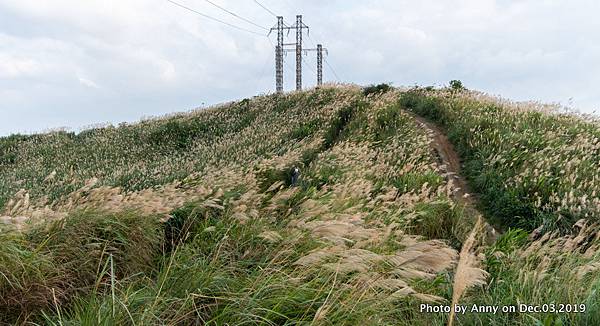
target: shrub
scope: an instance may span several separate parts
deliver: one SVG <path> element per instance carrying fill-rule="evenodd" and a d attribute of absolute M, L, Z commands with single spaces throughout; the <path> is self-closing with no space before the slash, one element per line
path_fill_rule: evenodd
<path fill-rule="evenodd" d="M 460 91 L 465 90 L 465 88 L 460 80 L 451 80 L 449 83 L 450 88 L 455 91 Z"/>
<path fill-rule="evenodd" d="M 367 86 L 363 88 L 363 95 L 366 96 L 373 94 L 380 94 L 385 93 L 391 90 L 392 88 L 389 84 L 383 83 L 380 84 Z"/>

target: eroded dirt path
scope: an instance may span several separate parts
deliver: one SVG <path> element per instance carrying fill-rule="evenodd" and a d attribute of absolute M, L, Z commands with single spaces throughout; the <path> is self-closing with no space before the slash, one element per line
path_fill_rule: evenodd
<path fill-rule="evenodd" d="M 440 127 L 422 117 L 409 112 L 420 126 L 429 132 L 432 140 L 430 145 L 437 155 L 440 163 L 445 173 L 447 180 L 451 180 L 457 189 L 453 194 L 455 201 L 464 204 L 469 215 L 476 216 L 484 216 L 477 208 L 477 195 L 471 192 L 470 188 L 466 180 L 461 173 L 461 160 L 453 145 Z M 493 239 L 501 234 L 501 230 L 497 225 L 491 226 L 488 221 L 486 228 L 489 236 Z"/>
<path fill-rule="evenodd" d="M 448 139 L 444 132 L 436 125 L 417 115 L 413 115 L 417 123 L 423 128 L 429 131 L 432 141 L 430 144 L 437 154 L 439 161 L 442 165 L 448 179 L 452 179 L 454 184 L 458 187 L 454 194 L 457 200 L 465 202 L 469 204 L 475 204 L 475 203 L 466 181 L 461 174 L 461 164 L 459 156 L 455 150 L 453 144 Z"/>

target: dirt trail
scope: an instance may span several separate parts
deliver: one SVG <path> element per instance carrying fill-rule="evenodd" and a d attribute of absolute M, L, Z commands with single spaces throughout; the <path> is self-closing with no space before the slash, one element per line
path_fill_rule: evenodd
<path fill-rule="evenodd" d="M 479 215 L 484 216 L 476 207 L 477 203 L 477 196 L 471 192 L 467 182 L 461 173 L 461 160 L 453 145 L 448 139 L 444 132 L 435 124 L 429 121 L 424 118 L 409 112 L 415 119 L 419 125 L 430 132 L 433 141 L 430 145 L 434 149 L 445 172 L 448 180 L 453 180 L 454 185 L 458 188 L 453 194 L 456 201 L 465 205 L 465 209 L 473 216 Z M 498 226 L 492 226 L 486 222 L 486 227 L 488 234 L 492 239 L 496 237 L 501 233 Z"/>
<path fill-rule="evenodd" d="M 413 115 L 418 124 L 419 124 L 425 129 L 430 131 L 433 141 L 431 144 L 437 155 L 439 160 L 447 174 L 447 179 L 452 179 L 454 183 L 459 189 L 454 194 L 457 200 L 465 202 L 468 204 L 476 204 L 469 190 L 469 187 L 466 181 L 461 174 L 461 164 L 459 156 L 443 131 L 436 125 L 419 116 Z"/>

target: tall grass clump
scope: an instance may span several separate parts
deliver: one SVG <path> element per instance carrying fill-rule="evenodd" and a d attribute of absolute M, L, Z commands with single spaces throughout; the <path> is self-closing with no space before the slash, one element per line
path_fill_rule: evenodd
<path fill-rule="evenodd" d="M 47 250 L 53 253 L 54 260 L 65 268 L 73 275 L 69 278 L 75 281 L 74 288 L 81 288 L 94 285 L 97 280 L 99 266 L 105 264 L 109 257 L 114 266 L 114 274 L 118 279 L 137 273 L 151 271 L 157 254 L 161 252 L 161 228 L 157 218 L 145 216 L 141 218 L 140 214 L 133 212 L 107 213 L 92 211 L 85 211 L 72 214 L 68 218 L 51 224 L 40 234 L 34 233 L 30 235 L 33 241 L 43 243 Z"/>
<path fill-rule="evenodd" d="M 60 316 L 55 312 L 45 313 L 46 322 L 53 324 L 63 323 L 104 324 L 143 324 L 159 322 L 163 323 L 190 324 L 198 323 L 212 325 L 253 323 L 286 324 L 326 320 L 333 324 L 342 321 L 351 323 L 365 321 L 374 317 L 368 312 L 383 312 L 382 308 L 375 309 L 351 289 L 331 291 L 343 278 L 330 271 L 295 269 L 294 262 L 320 245 L 306 234 L 288 235 L 281 230 L 282 240 L 275 240 L 262 236 L 269 225 L 257 220 L 242 224 L 228 217 L 204 219 L 201 226 L 189 234 L 189 241 L 176 248 L 160 260 L 156 276 L 152 278 L 140 278 L 132 282 L 119 282 L 115 298 L 108 292 L 103 295 L 84 295 L 77 298 L 70 309 L 64 310 Z M 184 210 L 193 215 L 192 204 Z M 331 312 L 320 309 L 326 303 Z M 378 303 L 390 309 L 388 304 Z M 348 307 L 344 302 L 353 304 Z M 196 216 L 188 216 L 191 220 Z"/>
<path fill-rule="evenodd" d="M 480 260 L 476 254 L 484 229 L 481 215 L 477 220 L 473 229 L 462 246 L 460 253 L 460 258 L 455 273 L 453 283 L 452 301 L 451 303 L 453 307 L 458 304 L 469 287 L 485 285 L 488 274 L 487 272 L 481 269 Z M 453 308 L 449 316 L 449 326 L 454 324 L 455 311 Z"/>
<path fill-rule="evenodd" d="M 58 296 L 62 297 L 62 291 L 65 281 L 62 274 L 64 270 L 42 247 L 31 244 L 21 234 L 2 232 L 0 236 L 0 281 L 0 322 L 25 322 L 34 311 L 53 305 L 53 289 L 58 289 Z"/>
<path fill-rule="evenodd" d="M 45 309 L 54 309 L 66 305 L 75 297 L 83 293 L 103 293 L 110 288 L 110 278 L 119 280 L 143 274 L 151 274 L 154 269 L 155 260 L 161 251 L 160 244 L 161 235 L 158 219 L 150 217 L 140 219 L 140 215 L 130 212 L 111 214 L 99 212 L 77 212 L 60 221 L 50 222 L 38 226 L 24 234 L 15 232 L 0 233 L 0 241 L 3 249 L 0 253 L 0 273 L 2 277 L 0 281 L 0 314 L 3 322 L 24 323 L 38 317 L 40 312 Z"/>
<path fill-rule="evenodd" d="M 577 235 L 560 236 L 558 232 L 549 233 L 536 240 L 527 240 L 527 233 L 518 229 L 511 229 L 501 236 L 498 241 L 485 252 L 484 265 L 489 272 L 489 284 L 478 292 L 474 291 L 463 304 L 490 305 L 516 305 L 520 303 L 542 307 L 547 307 L 547 311 L 531 312 L 469 314 L 457 316 L 457 320 L 464 324 L 504 325 L 508 324 L 521 325 L 594 325 L 598 323 L 599 309 L 598 285 L 600 281 L 597 271 L 600 266 L 597 253 L 598 239 L 588 242 L 581 242 L 578 238 L 598 231 L 594 228 L 583 227 Z"/>

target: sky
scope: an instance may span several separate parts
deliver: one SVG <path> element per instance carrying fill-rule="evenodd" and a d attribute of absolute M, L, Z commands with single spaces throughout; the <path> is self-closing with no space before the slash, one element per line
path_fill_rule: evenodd
<path fill-rule="evenodd" d="M 76 131 L 107 123 L 132 122 L 144 118 L 188 110 L 274 91 L 274 33 L 267 37 L 267 31 L 222 11 L 205 0 L 172 0 L 199 12 L 262 35 L 246 32 L 211 20 L 163 0 L 0 0 L 0 135 L 38 132 L 64 128 Z M 516 100 L 528 100 L 567 105 L 589 114 L 600 108 L 600 19 L 600 1 L 593 0 L 370 0 L 259 0 L 263 5 L 292 25 L 299 13 L 311 30 L 304 38 L 306 48 L 321 42 L 329 53 L 324 70 L 324 82 L 346 82 L 364 85 L 386 81 L 396 86 L 445 85 L 452 79 L 460 79 L 466 87 Z M 210 0 L 216 4 L 266 29 L 276 25 L 276 18 L 253 0 Z M 304 85 L 309 88 L 316 84 L 316 54 L 312 52 L 305 57 Z M 294 90 L 295 58 L 291 53 L 284 59 L 285 90 Z M 286 43 L 296 41 L 291 32 Z"/>

